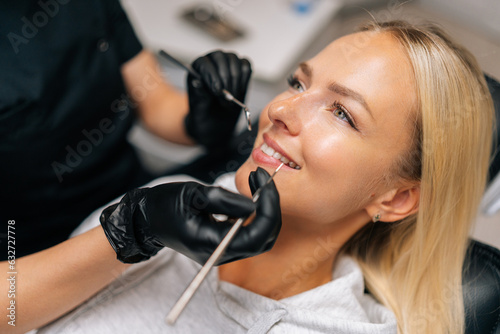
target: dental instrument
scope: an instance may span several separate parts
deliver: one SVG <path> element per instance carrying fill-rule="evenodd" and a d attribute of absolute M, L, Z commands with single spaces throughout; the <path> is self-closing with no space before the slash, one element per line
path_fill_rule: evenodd
<path fill-rule="evenodd" d="M 237 220 L 212 254 L 186 289 L 168 314 L 165 319 L 166 323 L 173 325 L 193 296 L 215 264 L 219 259 L 244 222 L 249 217 L 244 217 Z M 254 203 L 259 199 L 262 188 L 271 182 L 276 174 L 282 167 L 285 163 L 281 163 L 263 186 L 258 189 L 254 194 L 252 199 Z"/>
<path fill-rule="evenodd" d="M 224 95 L 225 99 L 234 103 L 241 107 L 243 109 L 247 122 L 247 128 L 250 132 L 252 130 L 251 123 L 250 112 L 247 106 L 233 96 L 230 92 L 225 89 L 220 90 Z M 186 71 L 199 80 L 201 80 L 200 75 L 192 69 L 192 67 L 181 62 L 163 50 L 160 50 L 159 53 L 162 56 Z"/>

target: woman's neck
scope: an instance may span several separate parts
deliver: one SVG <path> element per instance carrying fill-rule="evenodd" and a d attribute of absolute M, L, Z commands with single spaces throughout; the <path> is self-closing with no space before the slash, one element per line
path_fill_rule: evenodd
<path fill-rule="evenodd" d="M 334 239 L 332 231 L 318 231 L 312 232 L 307 230 L 297 231 L 284 222 L 279 236 L 272 250 L 254 257 L 219 266 L 219 278 L 256 293 L 276 300 L 298 294 L 326 283 L 331 280 L 333 268 L 339 249 L 345 242 L 342 237 Z"/>

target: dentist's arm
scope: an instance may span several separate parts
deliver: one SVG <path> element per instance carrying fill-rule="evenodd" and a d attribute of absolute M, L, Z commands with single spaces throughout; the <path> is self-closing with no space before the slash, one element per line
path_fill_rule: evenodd
<path fill-rule="evenodd" d="M 89 231 L 43 251 L 17 259 L 15 264 L 16 274 L 14 299 L 8 298 L 8 293 L 10 286 L 10 282 L 3 278 L 0 284 L 1 290 L 0 297 L 3 313 L 0 329 L 0 333 L 22 333 L 44 325 L 66 313 L 89 298 L 119 276 L 129 266 L 117 260 L 116 255 L 106 238 L 100 226 Z M 7 309 L 10 304 L 10 300 L 15 300 L 15 327 L 8 324 Z M 0 270 L 6 279 L 10 270 L 8 262 L 3 261 L 0 265 Z"/>
<path fill-rule="evenodd" d="M 167 140 L 181 144 L 201 144 L 210 149 L 226 145 L 232 135 L 241 110 L 237 105 L 225 99 L 221 90 L 225 89 L 232 93 L 237 100 L 244 101 L 252 71 L 250 63 L 245 58 L 240 58 L 234 54 L 220 51 L 210 53 L 195 60 L 192 65 L 195 71 L 200 75 L 200 80 L 189 75 L 187 79 L 187 87 L 189 96 L 178 90 L 163 79 L 156 58 L 148 51 L 144 50 L 122 66 L 121 72 L 128 92 L 137 105 L 139 114 L 143 122 L 150 131 Z"/>
<path fill-rule="evenodd" d="M 223 214 L 230 217 L 247 216 L 256 209 L 256 215 L 252 223 L 242 228 L 228 248 L 220 263 L 224 263 L 260 254 L 272 248 L 281 227 L 281 215 L 278 192 L 272 182 L 264 186 L 259 201 L 254 204 L 250 199 L 218 187 L 206 186 L 193 182 L 164 184 L 151 188 L 136 189 L 127 193 L 120 202 L 105 209 L 100 217 L 102 225 L 48 249 L 16 260 L 16 280 L 15 285 L 16 327 L 8 326 L 7 317 L 0 324 L 0 332 L 23 333 L 51 322 L 80 304 L 118 277 L 128 266 L 122 262 L 137 262 L 146 260 L 157 253 L 162 247 L 168 247 L 182 253 L 200 263 L 204 263 L 231 227 L 231 223 L 226 221 L 219 222 L 212 219 L 212 214 Z M 8 295 L 9 282 L 5 279 L 0 284 L 0 303 L 6 312 L 10 302 Z M 10 270 L 7 262 L 2 262 L 0 268 L 7 275 Z M 256 173 L 250 177 L 251 185 L 262 186 L 256 179 Z M 270 176 L 266 173 L 262 179 Z"/>
<path fill-rule="evenodd" d="M 193 145 L 194 141 L 189 137 L 185 130 L 184 121 L 189 109 L 187 93 L 178 90 L 166 81 L 161 73 L 159 65 L 154 55 L 147 50 L 143 50 L 137 55 L 122 66 L 121 71 L 125 86 L 129 95 L 137 106 L 137 110 L 140 117 L 145 126 L 153 133 L 162 138 L 175 143 L 187 145 Z"/>

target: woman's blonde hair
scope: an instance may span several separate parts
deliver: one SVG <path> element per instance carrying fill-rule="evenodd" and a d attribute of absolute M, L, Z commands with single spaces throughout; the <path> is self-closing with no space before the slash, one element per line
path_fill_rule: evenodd
<path fill-rule="evenodd" d="M 399 333 L 463 333 L 465 321 L 461 282 L 463 264 L 468 244 L 468 238 L 486 182 L 491 147 L 494 111 L 491 99 L 483 74 L 471 53 L 453 41 L 440 28 L 430 24 L 415 26 L 402 21 L 393 21 L 384 23 L 371 23 L 360 30 L 390 33 L 403 47 L 412 65 L 417 93 L 417 104 L 413 149 L 398 162 L 397 173 L 404 179 L 419 181 L 421 190 L 418 213 L 400 222 L 369 224 L 356 233 L 344 247 L 343 251 L 356 258 L 363 270 L 368 290 L 382 303 L 391 309 L 396 315 Z"/>

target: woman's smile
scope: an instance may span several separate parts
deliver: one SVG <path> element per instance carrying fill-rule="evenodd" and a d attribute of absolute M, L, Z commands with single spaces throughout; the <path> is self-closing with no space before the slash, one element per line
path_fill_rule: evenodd
<path fill-rule="evenodd" d="M 301 166 L 297 163 L 295 159 L 290 156 L 281 146 L 266 133 L 263 133 L 263 140 L 262 144 L 256 146 L 252 153 L 252 157 L 257 164 L 267 165 L 271 167 L 276 167 L 283 163 L 285 163 L 283 167 L 287 169 L 291 169 L 300 170 Z"/>

